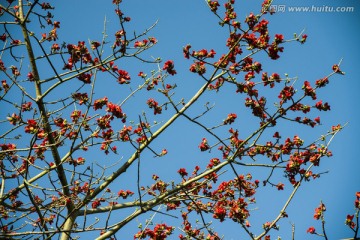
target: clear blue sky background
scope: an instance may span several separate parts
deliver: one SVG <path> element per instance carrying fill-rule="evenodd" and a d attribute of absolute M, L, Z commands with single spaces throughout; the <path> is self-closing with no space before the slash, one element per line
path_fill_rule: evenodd
<path fill-rule="evenodd" d="M 288 210 L 289 218 L 281 220 L 281 227 L 279 232 L 272 231 L 272 240 L 278 235 L 285 239 L 290 239 L 292 222 L 296 227 L 296 239 L 317 239 L 305 232 L 310 225 L 320 229 L 320 223 L 313 219 L 314 210 L 321 200 L 327 205 L 326 222 L 329 239 L 349 237 L 351 233 L 344 224 L 346 215 L 354 213 L 353 203 L 355 199 L 355 192 L 360 190 L 360 162 L 358 156 L 358 137 L 360 133 L 358 100 L 360 87 L 359 79 L 360 73 L 360 47 L 359 42 L 360 32 L 360 0 L 302 0 L 274 1 L 274 5 L 286 5 L 285 12 L 265 16 L 270 22 L 271 35 L 281 33 L 288 39 L 305 29 L 308 39 L 307 43 L 303 45 L 292 43 L 285 45 L 285 50 L 279 61 L 263 60 L 263 68 L 270 72 L 287 73 L 291 76 L 299 76 L 299 89 L 303 80 L 315 81 L 331 72 L 331 66 L 343 59 L 341 69 L 346 72 L 346 76 L 334 76 L 329 87 L 319 94 L 319 98 L 330 103 L 332 111 L 324 114 L 322 120 L 325 124 L 317 128 L 314 135 L 306 128 L 286 129 L 286 124 L 282 128 L 293 134 L 299 134 L 307 140 L 312 140 L 329 129 L 333 125 L 348 123 L 347 127 L 338 135 L 330 148 L 335 156 L 322 162 L 322 170 L 330 172 L 311 184 L 305 184 Z M 194 75 L 187 72 L 190 62 L 182 57 L 182 47 L 189 43 L 196 49 L 213 48 L 220 53 L 224 52 L 224 41 L 227 37 L 217 23 L 216 19 L 207 8 L 204 0 L 186 0 L 182 1 L 168 0 L 124 0 L 123 11 L 133 19 L 129 25 L 139 33 L 159 19 L 158 24 L 149 35 L 156 37 L 159 41 L 158 45 L 148 53 L 144 53 L 145 57 L 160 57 L 165 60 L 172 59 L 179 74 L 172 78 L 179 86 L 176 97 L 188 99 L 202 82 Z M 114 16 L 113 6 L 110 0 L 104 1 L 75 1 L 66 0 L 56 3 L 55 19 L 61 21 L 60 37 L 65 41 L 74 43 L 80 40 L 101 40 L 105 15 L 107 19 L 107 33 L 112 34 L 119 29 Z M 150 175 L 156 172 L 165 179 L 179 179 L 175 173 L 179 167 L 189 167 L 189 172 L 199 159 L 207 159 L 196 150 L 202 135 L 201 131 L 191 128 L 184 120 L 179 120 L 174 127 L 170 128 L 168 133 L 157 141 L 172 143 L 166 146 L 170 153 L 169 158 L 157 159 L 143 165 L 144 170 L 154 168 L 143 175 Z M 260 208 L 251 213 L 254 217 L 250 218 L 255 233 L 260 233 L 261 223 L 272 218 L 276 215 L 278 207 L 284 203 L 284 197 L 292 188 L 287 184 L 284 193 L 279 194 L 275 189 L 260 191 L 257 198 Z M 354 7 L 354 12 L 333 13 L 327 12 L 289 12 L 288 7 L 307 6 Z M 238 15 L 244 17 L 250 12 L 257 12 L 262 4 L 259 0 L 237 1 L 236 8 Z M 240 239 L 238 227 L 227 219 L 218 232 L 225 235 L 225 239 Z M 217 112 L 222 114 L 220 119 L 224 118 L 233 105 L 234 99 L 223 94 L 217 104 Z M 128 71 L 134 76 L 141 70 L 149 72 L 153 66 L 123 62 L 122 68 Z M 118 239 L 130 239 L 136 229 L 129 228 L 118 234 Z M 210 94 L 206 99 L 200 101 L 198 105 L 193 111 L 200 113 L 205 102 L 216 102 Z M 111 91 L 105 86 L 96 93 L 114 97 L 119 93 Z M 164 216 L 156 215 L 154 222 L 172 222 Z M 245 133 L 251 133 L 253 125 L 240 130 Z M 246 123 L 246 119 L 241 120 L 241 115 L 239 123 Z M 188 150 L 189 145 L 193 147 L 194 151 Z M 176 234 L 169 239 L 178 239 Z M 269 206 L 272 209 L 261 212 Z M 260 174 L 254 173 L 262 180 Z"/>

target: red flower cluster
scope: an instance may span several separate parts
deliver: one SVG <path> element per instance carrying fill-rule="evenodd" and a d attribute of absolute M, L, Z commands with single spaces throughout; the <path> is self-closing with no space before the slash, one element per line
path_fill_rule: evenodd
<path fill-rule="evenodd" d="M 215 55 L 216 53 L 212 48 L 209 53 L 206 49 L 203 49 L 199 51 L 193 51 L 191 55 L 192 55 L 192 57 L 199 59 L 213 58 Z"/>
<path fill-rule="evenodd" d="M 117 118 L 121 118 L 125 123 L 126 116 L 125 112 L 124 114 L 120 106 L 116 104 L 109 102 L 105 105 L 107 106 L 106 111 L 113 114 L 111 115 L 116 117 Z"/>
<path fill-rule="evenodd" d="M 108 99 L 109 98 L 105 97 L 101 99 L 99 99 L 94 101 L 94 105 L 93 106 L 94 110 L 100 109 L 108 103 Z"/>
<path fill-rule="evenodd" d="M 315 108 L 316 108 L 321 111 L 326 111 L 330 110 L 330 106 L 327 102 L 324 104 L 323 105 L 322 100 L 321 100 L 315 104 Z"/>
<path fill-rule="evenodd" d="M 211 11 L 215 12 L 219 9 L 217 8 L 221 5 L 217 2 L 219 1 L 208 1 L 208 4 L 211 10 Z"/>
<path fill-rule="evenodd" d="M 311 87 L 309 82 L 307 81 L 305 81 L 303 86 L 302 88 L 304 91 L 306 96 L 311 96 L 313 100 L 316 100 L 317 96 L 316 98 L 316 93 L 314 89 Z"/>
<path fill-rule="evenodd" d="M 81 73 L 77 78 L 81 81 L 85 83 L 85 84 L 89 84 L 91 83 L 91 79 L 92 75 L 91 73 Z"/>
<path fill-rule="evenodd" d="M 86 93 L 77 93 L 79 92 L 72 94 L 73 99 L 77 100 L 80 105 L 81 105 L 88 102 L 89 100 L 88 94 Z"/>
<path fill-rule="evenodd" d="M 147 100 L 147 106 L 148 104 L 149 108 L 153 108 L 154 110 L 154 115 L 159 114 L 163 113 L 162 112 L 162 107 L 158 105 L 158 101 L 157 103 L 154 99 L 151 98 Z"/>
<path fill-rule="evenodd" d="M 227 117 L 223 122 L 225 125 L 230 124 L 232 124 L 235 120 L 237 117 L 238 116 L 234 113 L 229 113 Z"/>
<path fill-rule="evenodd" d="M 119 133 L 119 137 L 122 141 L 126 142 L 124 141 L 129 141 L 130 139 L 130 134 L 132 130 L 132 126 L 127 126 L 129 127 L 124 126 L 122 130 Z"/>
<path fill-rule="evenodd" d="M 203 75 L 206 71 L 205 63 L 202 61 L 195 61 L 195 63 L 191 65 L 189 70 L 194 73 L 198 73 L 199 75 Z"/>
<path fill-rule="evenodd" d="M 119 70 L 117 71 L 118 75 L 118 83 L 123 84 L 128 84 L 131 82 L 129 82 L 131 78 L 130 77 L 130 76 L 127 71 L 123 70 Z"/>
<path fill-rule="evenodd" d="M 354 219 L 354 215 L 352 215 L 348 214 L 345 221 L 345 224 L 350 227 L 350 228 L 354 230 L 356 226 L 356 223 L 354 222 L 353 218 Z M 358 221 L 357 217 L 358 219 L 358 213 L 360 209 L 360 192 L 356 192 L 355 197 L 356 195 L 356 199 L 354 203 L 356 210 L 356 218 L 357 220 L 354 220 L 356 221 Z"/>
<path fill-rule="evenodd" d="M 326 208 L 324 204 L 323 203 L 319 203 L 321 204 L 315 209 L 314 218 L 314 219 L 318 220 L 324 217 L 324 213 L 326 210 Z"/>
<path fill-rule="evenodd" d="M 118 196 L 124 199 L 125 199 L 129 196 L 132 196 L 134 193 L 132 191 L 128 190 L 124 191 L 125 190 L 121 190 L 118 192 Z"/>
<path fill-rule="evenodd" d="M 10 116 L 6 118 L 8 119 L 7 120 L 11 123 L 9 124 L 16 125 L 21 119 L 21 117 L 14 113 Z"/>
<path fill-rule="evenodd" d="M 27 121 L 27 125 L 25 127 L 25 131 L 26 133 L 30 133 L 33 134 L 37 132 L 39 128 L 38 123 L 35 121 L 37 120 L 31 119 Z"/>
<path fill-rule="evenodd" d="M 173 233 L 173 232 L 175 228 L 171 226 L 169 226 L 165 224 L 157 224 L 154 228 L 153 230 L 147 228 L 138 232 L 138 233 L 134 235 L 134 239 L 144 239 L 148 237 L 151 239 L 149 240 L 164 240 Z"/>

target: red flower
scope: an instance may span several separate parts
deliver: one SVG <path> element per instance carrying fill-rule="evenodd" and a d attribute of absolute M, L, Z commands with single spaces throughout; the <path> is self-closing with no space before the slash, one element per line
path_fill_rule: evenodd
<path fill-rule="evenodd" d="M 332 66 L 332 70 L 336 73 L 343 75 L 346 73 L 342 72 L 337 64 L 335 64 Z"/>
<path fill-rule="evenodd" d="M 284 38 L 285 37 L 281 34 L 275 34 L 275 39 L 274 40 L 277 44 L 283 42 Z"/>
<path fill-rule="evenodd" d="M 184 48 L 183 46 L 183 53 L 185 58 L 189 59 L 190 54 L 189 51 L 191 47 L 192 46 L 188 44 L 188 46 L 187 44 Z"/>
<path fill-rule="evenodd" d="M 307 229 L 307 233 L 314 234 L 316 233 L 316 231 L 314 227 L 310 227 Z"/>
<path fill-rule="evenodd" d="M 201 143 L 200 143 L 199 147 L 201 151 L 205 151 L 209 149 L 210 149 L 210 147 L 207 142 L 207 139 L 205 138 L 203 138 Z"/>
<path fill-rule="evenodd" d="M 32 103 L 31 102 L 27 102 L 27 103 L 22 104 L 21 109 L 22 112 L 29 111 L 32 109 Z"/>
<path fill-rule="evenodd" d="M 18 45 L 22 42 L 19 40 L 13 40 L 11 43 L 11 45 Z"/>
<path fill-rule="evenodd" d="M 91 73 L 83 73 L 79 75 L 78 78 L 78 79 L 86 84 L 90 84 L 91 83 L 91 79 L 92 75 Z"/>
<path fill-rule="evenodd" d="M 108 99 L 109 98 L 105 97 L 101 99 L 99 99 L 94 101 L 94 107 L 93 105 L 94 110 L 101 109 L 102 109 L 103 106 L 107 105 L 108 101 Z"/>
<path fill-rule="evenodd" d="M 128 196 L 132 196 L 134 193 L 132 191 L 128 190 L 124 191 L 125 190 L 121 190 L 118 192 L 118 196 L 124 198 L 122 199 L 126 199 Z"/>
<path fill-rule="evenodd" d="M 278 133 L 280 132 L 275 132 L 273 136 L 275 138 L 281 138 L 280 134 Z"/>
<path fill-rule="evenodd" d="M 323 218 L 323 212 L 327 211 L 326 210 L 326 208 L 324 204 L 322 203 L 315 209 L 314 218 L 314 219 L 319 220 L 322 216 Z"/>
<path fill-rule="evenodd" d="M 224 221 L 226 214 L 226 209 L 220 206 L 221 207 L 216 207 L 214 211 L 213 217 L 216 219 L 219 219 L 221 223 L 223 221 Z"/>
<path fill-rule="evenodd" d="M 112 113 L 112 115 L 116 117 L 117 118 L 124 118 L 124 119 L 126 118 L 126 114 L 123 113 L 121 107 L 119 105 L 111 103 L 112 102 L 109 102 L 105 105 L 107 106 L 106 111 Z"/>
<path fill-rule="evenodd" d="M 167 154 L 168 153 L 166 149 L 163 149 L 161 153 L 160 152 L 160 156 L 163 156 Z"/>
<path fill-rule="evenodd" d="M 354 215 L 347 215 L 347 217 L 345 223 L 347 225 L 351 228 L 354 229 L 356 225 L 353 221 Z"/>
<path fill-rule="evenodd" d="M 134 43 L 134 47 L 137 48 L 141 48 L 146 46 L 148 42 L 148 41 L 149 40 L 145 39 L 142 41 L 137 41 Z"/>
<path fill-rule="evenodd" d="M 36 133 L 39 127 L 37 123 L 34 119 L 31 119 L 27 121 L 27 126 L 25 126 L 25 131 L 26 133 L 30 133 L 32 134 Z"/>
<path fill-rule="evenodd" d="M 302 89 L 304 89 L 305 93 L 305 95 L 310 96 L 311 96 L 313 100 L 316 100 L 316 94 L 314 89 L 313 89 L 308 81 L 305 81 L 303 86 Z"/>
<path fill-rule="evenodd" d="M 7 120 L 11 123 L 9 124 L 15 125 L 21 120 L 20 116 L 19 116 L 14 113 L 10 116 L 6 118 L 8 119 Z"/>
<path fill-rule="evenodd" d="M 228 116 L 223 122 L 225 125 L 233 123 L 237 117 L 237 115 L 233 113 L 229 113 L 231 114 L 228 114 Z"/>
<path fill-rule="evenodd" d="M 174 71 L 174 62 L 171 60 L 169 60 L 165 62 L 163 68 L 163 70 L 165 70 L 171 75 L 173 75 L 177 73 L 175 69 Z"/>
<path fill-rule="evenodd" d="M 92 41 L 91 44 L 91 49 L 95 50 L 96 49 L 101 45 L 100 42 L 96 41 Z"/>
<path fill-rule="evenodd" d="M 153 108 L 154 110 L 154 115 L 159 114 L 161 114 L 162 110 L 162 107 L 158 105 L 158 101 L 157 103 L 154 99 L 150 98 L 151 99 L 148 99 L 147 103 L 149 107 L 149 108 Z"/>
<path fill-rule="evenodd" d="M 2 86 L 4 89 L 6 93 L 10 88 L 6 81 L 7 80 L 1 80 Z"/>
<path fill-rule="evenodd" d="M 208 1 L 208 4 L 212 12 L 216 12 L 218 8 L 220 5 L 218 2 L 219 1 Z"/>
<path fill-rule="evenodd" d="M 91 205 L 93 209 L 95 209 L 99 206 L 101 205 L 100 200 L 96 199 Z"/>
<path fill-rule="evenodd" d="M 284 190 L 284 184 L 282 183 L 278 183 L 276 186 L 278 190 Z"/>
<path fill-rule="evenodd" d="M 130 77 L 130 76 L 127 71 L 123 70 L 118 70 L 118 75 L 119 73 L 118 79 L 118 83 L 123 84 L 128 84 L 131 78 Z"/>
<path fill-rule="evenodd" d="M 201 61 L 199 63 L 198 61 L 196 62 L 195 63 L 191 65 L 189 70 L 192 72 L 197 73 L 200 75 L 202 75 L 206 72 L 205 63 Z"/>
<path fill-rule="evenodd" d="M 302 44 L 305 43 L 306 40 L 308 36 L 305 34 L 303 34 L 301 39 L 300 40 L 301 45 Z"/>
<path fill-rule="evenodd" d="M 320 124 L 320 117 L 316 117 L 314 120 L 316 123 Z"/>
<path fill-rule="evenodd" d="M 5 41 L 6 41 L 7 36 L 4 32 L 0 37 L 0 40 L 4 42 Z"/>
<path fill-rule="evenodd" d="M 184 177 L 188 175 L 188 174 L 185 168 L 180 168 L 177 172 L 182 176 L 180 177 Z"/>

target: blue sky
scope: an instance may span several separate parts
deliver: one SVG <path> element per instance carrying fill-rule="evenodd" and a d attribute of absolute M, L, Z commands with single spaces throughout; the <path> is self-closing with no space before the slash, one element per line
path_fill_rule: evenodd
<path fill-rule="evenodd" d="M 357 138 L 360 132 L 358 121 L 359 114 L 356 105 L 360 85 L 359 80 L 360 45 L 358 44 L 360 24 L 360 2 L 356 0 L 338 1 L 309 0 L 303 1 L 292 0 L 274 1 L 274 5 L 285 5 L 285 11 L 266 17 L 270 22 L 270 30 L 272 34 L 281 33 L 288 39 L 304 30 L 309 40 L 303 45 L 292 43 L 285 45 L 285 50 L 279 61 L 265 60 L 262 67 L 281 74 L 287 73 L 299 77 L 299 84 L 305 80 L 313 81 L 322 77 L 331 72 L 331 66 L 343 59 L 341 69 L 346 72 L 346 76 L 334 76 L 329 87 L 323 92 L 319 92 L 319 96 L 331 104 L 332 111 L 322 115 L 323 124 L 312 133 L 307 128 L 285 129 L 296 134 L 305 134 L 305 138 L 312 140 L 329 129 L 331 125 L 348 123 L 347 127 L 338 135 L 331 146 L 334 156 L 322 163 L 322 171 L 330 171 L 312 184 L 305 184 L 292 203 L 289 210 L 289 219 L 282 220 L 280 231 L 272 233 L 272 239 L 278 235 L 285 239 L 289 239 L 291 232 L 291 222 L 296 225 L 296 239 L 317 239 L 305 232 L 310 225 L 320 229 L 320 223 L 313 219 L 313 212 L 321 200 L 327 205 L 326 220 L 327 230 L 331 240 L 351 236 L 344 223 L 346 215 L 354 212 L 353 205 L 355 191 L 360 191 L 360 162 L 357 156 Z M 130 25 L 138 34 L 158 20 L 158 25 L 147 35 L 156 37 L 159 41 L 158 45 L 149 52 L 143 55 L 147 57 L 160 57 L 164 60 L 173 59 L 179 74 L 173 77 L 179 86 L 177 96 L 186 98 L 190 97 L 201 83 L 195 75 L 186 72 L 190 63 L 183 58 L 181 48 L 189 43 L 196 49 L 205 48 L 214 48 L 221 53 L 226 37 L 217 23 L 217 19 L 209 12 L 204 1 L 187 0 L 183 1 L 156 0 L 151 1 L 132 0 L 123 2 L 123 12 L 132 18 Z M 107 29 L 110 34 L 119 28 L 113 17 L 113 7 L 109 1 L 99 6 L 97 1 L 65 1 L 57 7 L 58 13 L 62 15 L 60 32 L 69 42 L 81 39 L 101 39 L 105 15 L 107 20 Z M 173 171 L 184 165 L 190 168 L 196 164 L 197 159 L 205 158 L 185 149 L 190 145 L 197 146 L 202 133 L 194 129 L 185 130 L 190 127 L 186 121 L 179 120 L 176 126 L 170 128 L 168 133 L 159 140 L 159 145 L 163 141 L 174 141 L 175 146 L 167 146 L 170 152 L 175 152 L 177 157 L 171 159 L 157 160 L 159 176 L 170 179 L 178 176 L 170 174 L 169 168 Z M 288 7 L 305 6 L 354 7 L 354 12 L 331 13 L 327 12 L 289 12 Z M 257 12 L 262 1 L 237 1 L 236 9 L 239 16 L 245 17 L 248 12 Z M 263 193 L 263 198 L 258 197 L 259 206 L 265 205 L 276 206 L 283 204 L 283 199 L 277 199 L 278 193 L 272 189 Z M 227 221 L 221 227 L 221 233 L 225 235 L 225 239 L 240 239 L 235 225 Z M 256 210 L 253 215 L 262 219 L 274 217 L 276 213 L 275 209 L 267 210 L 264 217 L 260 211 L 265 208 L 259 207 L 260 217 Z M 232 100 L 224 98 L 215 103 L 220 107 L 219 111 Z M 215 102 L 211 96 L 206 100 L 201 100 L 194 112 L 198 112 L 206 101 Z M 130 63 L 126 63 L 126 67 L 134 75 L 138 70 Z M 154 218 L 159 221 L 170 221 L 159 215 Z M 250 218 L 254 223 L 254 230 L 261 221 Z M 145 70 L 154 66 L 143 65 L 137 65 Z M 80 10 L 82 14 L 78 18 Z M 251 131 L 251 128 L 243 131 Z M 153 166 L 153 162 L 148 166 Z"/>
<path fill-rule="evenodd" d="M 357 99 L 360 88 L 359 78 L 360 74 L 360 46 L 358 40 L 360 36 L 360 0 L 302 0 L 277 0 L 272 4 L 284 6 L 286 11 L 264 16 L 270 23 L 271 36 L 279 32 L 287 39 L 304 30 L 308 37 L 306 44 L 290 43 L 285 45 L 285 50 L 277 62 L 260 56 L 264 68 L 269 72 L 276 72 L 283 76 L 286 72 L 291 77 L 297 76 L 299 90 L 304 80 L 314 81 L 330 73 L 332 65 L 342 60 L 341 69 L 346 72 L 345 76 L 336 75 L 330 79 L 330 86 L 319 92 L 319 98 L 330 103 L 332 111 L 322 114 L 323 125 L 314 130 L 301 127 L 294 128 L 284 125 L 280 127 L 281 131 L 287 131 L 290 137 L 297 133 L 310 142 L 325 132 L 333 125 L 348 123 L 347 127 L 336 137 L 331 146 L 334 157 L 323 160 L 320 171 L 330 171 L 314 182 L 306 183 L 288 209 L 289 218 L 280 221 L 281 230 L 271 232 L 272 240 L 279 236 L 283 239 L 291 239 L 291 222 L 296 225 L 295 239 L 316 239 L 317 237 L 306 234 L 306 229 L 311 226 L 320 229 L 320 222 L 313 219 L 314 210 L 322 200 L 327 207 L 326 218 L 327 232 L 331 239 L 338 239 L 351 236 L 351 233 L 344 224 L 346 215 L 354 213 L 353 203 L 355 199 L 355 192 L 360 191 L 360 162 L 358 158 L 358 137 L 360 133 Z M 181 1 L 169 0 L 124 0 L 122 5 L 124 14 L 131 17 L 128 32 L 135 31 L 139 34 L 158 20 L 157 26 L 147 35 L 156 37 L 159 42 L 153 49 L 143 54 L 144 58 L 160 57 L 164 60 L 173 59 L 178 74 L 170 78 L 170 82 L 178 84 L 175 99 L 189 99 L 203 83 L 200 78 L 188 71 L 191 62 L 183 58 L 182 47 L 190 43 L 194 49 L 213 48 L 220 54 L 225 51 L 226 32 L 218 25 L 218 21 L 211 13 L 203 0 L 185 0 Z M 205 166 L 210 155 L 200 154 L 197 147 L 204 133 L 201 129 L 195 128 L 183 119 L 179 119 L 169 130 L 154 143 L 156 149 L 168 148 L 169 155 L 163 158 L 144 157 L 150 159 L 142 164 L 144 185 L 149 184 L 148 179 L 155 172 L 165 180 L 180 179 L 176 172 L 181 167 L 187 167 L 191 171 L 195 165 Z M 55 20 L 62 22 L 59 31 L 60 39 L 68 43 L 75 43 L 79 40 L 101 40 L 105 16 L 107 32 L 111 35 L 119 29 L 110 0 L 100 2 L 95 0 L 81 1 L 83 0 L 55 2 Z M 285 191 L 280 193 L 274 189 L 259 189 L 258 208 L 251 213 L 252 230 L 256 233 L 260 233 L 262 223 L 275 217 L 291 189 L 290 185 L 286 185 Z M 241 113 L 244 109 L 241 98 L 226 93 L 224 89 L 218 94 L 206 94 L 189 113 L 195 115 L 203 112 L 205 103 L 215 104 L 216 109 L 207 116 L 210 119 L 201 119 L 206 123 L 214 119 L 221 120 L 233 109 Z M 259 11 L 262 2 L 258 0 L 238 1 L 235 6 L 240 20 L 244 19 L 248 13 Z M 290 12 L 289 7 L 354 7 L 354 12 Z M 118 65 L 135 77 L 139 71 L 149 72 L 157 66 L 131 61 L 123 61 Z M 227 239 L 240 239 L 238 226 L 228 220 L 219 225 L 214 221 L 215 226 L 220 227 L 219 233 Z M 96 91 L 97 96 L 107 96 L 121 99 L 125 93 L 109 87 L 106 79 L 99 79 L 104 82 Z M 239 117 L 236 127 L 245 135 L 251 133 L 255 126 L 245 114 Z M 119 239 L 129 239 L 138 230 L 134 227 L 145 219 L 141 218 L 118 234 Z M 180 222 L 157 213 L 153 222 Z M 121 177 L 114 187 L 118 184 L 128 186 L 128 176 L 137 172 L 131 168 L 128 175 Z M 145 106 L 136 101 L 123 106 L 131 113 L 132 109 L 138 109 Z M 251 173 L 261 180 L 265 171 Z M 166 121 L 168 114 L 158 116 L 157 121 Z M 176 234 L 169 239 L 177 239 Z M 144 96 L 136 96 L 141 100 Z"/>

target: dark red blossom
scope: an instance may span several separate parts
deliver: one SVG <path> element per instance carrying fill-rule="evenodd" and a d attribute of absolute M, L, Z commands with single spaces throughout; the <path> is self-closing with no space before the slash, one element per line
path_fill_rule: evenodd
<path fill-rule="evenodd" d="M 301 39 L 299 40 L 301 44 L 305 43 L 307 39 L 308 36 L 305 34 L 304 33 L 301 37 Z"/>
<path fill-rule="evenodd" d="M 20 116 L 16 115 L 18 114 L 13 113 L 11 116 L 7 117 L 7 120 L 11 123 L 9 124 L 15 125 L 21 120 Z"/>
<path fill-rule="evenodd" d="M 91 73 L 81 73 L 78 77 L 78 79 L 86 84 L 90 84 L 91 83 L 91 79 L 92 75 Z"/>
<path fill-rule="evenodd" d="M 227 117 L 223 122 L 225 125 L 233 123 L 237 117 L 238 116 L 234 113 L 229 113 Z"/>
<path fill-rule="evenodd" d="M 146 39 L 145 39 L 141 41 L 137 41 L 134 43 L 134 47 L 137 48 L 141 48 L 145 47 L 148 43 L 149 41 Z"/>
<path fill-rule="evenodd" d="M 91 44 L 91 49 L 95 50 L 96 49 L 100 46 L 101 46 L 100 42 L 96 41 L 92 41 Z"/>
<path fill-rule="evenodd" d="M 316 100 L 317 96 L 316 98 L 316 94 L 315 89 L 313 89 L 308 81 L 304 81 L 304 84 L 302 88 L 304 91 L 306 96 L 311 96 L 313 100 Z"/>
<path fill-rule="evenodd" d="M 327 102 L 324 104 L 323 105 L 322 100 L 321 100 L 315 104 L 315 108 L 316 108 L 321 111 L 326 111 L 330 110 L 330 106 Z"/>
<path fill-rule="evenodd" d="M 323 217 L 323 215 L 326 210 L 326 208 L 324 204 L 323 203 L 319 203 L 321 204 L 315 209 L 314 218 L 314 219 L 318 220 Z"/>
<path fill-rule="evenodd" d="M 223 222 L 225 218 L 227 213 L 225 208 L 224 208 L 220 206 L 218 208 L 217 206 L 214 210 L 214 212 L 213 216 L 215 219 L 219 219 L 221 223 L 222 222 Z"/>
<path fill-rule="evenodd" d="M 188 174 L 185 168 L 180 168 L 177 172 L 182 176 L 180 177 L 184 177 L 188 175 Z"/>
<path fill-rule="evenodd" d="M 148 237 L 150 238 L 148 239 L 159 240 L 164 240 L 168 238 L 173 232 L 175 228 L 171 226 L 169 226 L 165 224 L 157 224 L 154 228 L 153 230 L 147 228 L 143 230 L 141 230 L 136 234 L 134 236 L 134 240 L 137 239 L 144 239 Z"/>
<path fill-rule="evenodd" d="M 187 44 L 184 48 L 183 46 L 183 54 L 185 58 L 189 59 L 190 55 L 190 52 L 189 51 L 191 47 L 192 46 L 188 44 L 188 46 Z"/>
<path fill-rule="evenodd" d="M 284 190 L 284 184 L 282 183 L 278 183 L 276 186 L 278 190 Z"/>
<path fill-rule="evenodd" d="M 332 66 L 332 70 L 336 73 L 343 75 L 345 74 L 342 70 L 341 72 L 339 65 L 335 64 Z"/>
<path fill-rule="evenodd" d="M 353 229 L 356 227 L 356 223 L 353 221 L 354 215 L 347 215 L 345 222 L 346 225 Z"/>
<path fill-rule="evenodd" d="M 310 227 L 307 229 L 307 233 L 314 234 L 316 233 L 316 231 L 314 227 Z"/>
<path fill-rule="evenodd" d="M 118 75 L 118 83 L 123 84 L 129 84 L 130 82 L 130 78 L 131 80 L 130 76 L 127 71 L 123 70 L 119 70 L 117 71 Z"/>
<path fill-rule="evenodd" d="M 27 121 L 27 125 L 25 127 L 25 131 L 26 133 L 30 133 L 32 134 L 36 133 L 39 128 L 38 123 L 35 121 L 37 120 L 31 119 Z"/>
<path fill-rule="evenodd" d="M 9 85 L 8 85 L 6 80 L 1 80 L 2 86 L 4 89 L 5 93 L 10 89 Z M 1 87 L 0 89 L 1 91 Z"/>
<path fill-rule="evenodd" d="M 154 109 L 154 115 L 159 114 L 163 113 L 162 112 L 162 108 L 163 107 L 159 106 L 158 102 L 151 98 L 147 100 L 147 104 L 149 107 L 150 108 Z"/>
<path fill-rule="evenodd" d="M 6 33 L 2 33 L 4 34 L 0 35 L 0 40 L 4 42 L 5 42 L 7 37 Z"/>
<path fill-rule="evenodd" d="M 171 60 L 169 60 L 165 62 L 163 67 L 162 69 L 167 71 L 170 75 L 174 75 L 176 74 L 176 70 L 174 68 L 174 62 Z"/>
<path fill-rule="evenodd" d="M 285 37 L 281 34 L 275 34 L 275 36 L 274 40 L 276 44 L 281 43 L 283 42 L 284 38 Z"/>
<path fill-rule="evenodd" d="M 203 61 L 196 61 L 195 63 L 191 65 L 189 70 L 194 73 L 199 73 L 197 74 L 202 75 L 206 72 L 205 63 Z"/>
<path fill-rule="evenodd" d="M 122 141 L 126 142 L 124 141 L 129 141 L 130 139 L 130 134 L 132 130 L 132 126 L 124 126 L 122 130 L 119 133 L 119 137 Z"/>
<path fill-rule="evenodd" d="M 208 1 L 208 6 L 209 4 L 210 10 L 213 12 L 215 12 L 219 9 L 217 8 L 221 5 L 217 2 L 219 1 Z"/>
<path fill-rule="evenodd" d="M 203 138 L 201 143 L 200 143 L 199 147 L 201 151 L 205 151 L 211 148 L 209 147 L 211 146 L 209 146 L 206 138 Z"/>
<path fill-rule="evenodd" d="M 93 107 L 95 109 L 93 110 L 102 109 L 103 106 L 107 105 L 108 101 L 108 98 L 107 97 L 103 97 L 105 98 L 95 100 L 94 103 Z"/>
<path fill-rule="evenodd" d="M 276 44 L 273 44 L 268 47 L 268 54 L 271 59 L 275 60 L 279 58 L 280 56 L 279 57 L 279 52 L 283 52 L 284 47 L 280 47 Z"/>
<path fill-rule="evenodd" d="M 88 93 L 77 93 L 79 92 L 72 94 L 72 97 L 76 100 L 77 100 L 80 105 L 81 105 L 88 102 L 89 98 L 87 94 Z"/>
<path fill-rule="evenodd" d="M 107 106 L 106 111 L 113 114 L 111 115 L 114 116 L 117 118 L 125 118 L 126 116 L 126 114 L 124 114 L 120 106 L 116 104 L 109 102 L 105 105 Z"/>
<path fill-rule="evenodd" d="M 320 88 L 321 87 L 323 87 L 329 83 L 329 81 L 327 77 L 324 77 L 324 78 L 317 80 L 316 79 L 315 85 Z"/>
<path fill-rule="evenodd" d="M 30 102 L 25 102 L 27 103 L 23 103 L 21 107 L 21 110 L 22 112 L 29 111 L 32 109 L 32 103 Z"/>
<path fill-rule="evenodd" d="M 129 196 L 132 196 L 134 193 L 132 191 L 128 190 L 124 191 L 125 190 L 121 190 L 118 192 L 118 196 L 124 199 L 125 199 Z"/>

